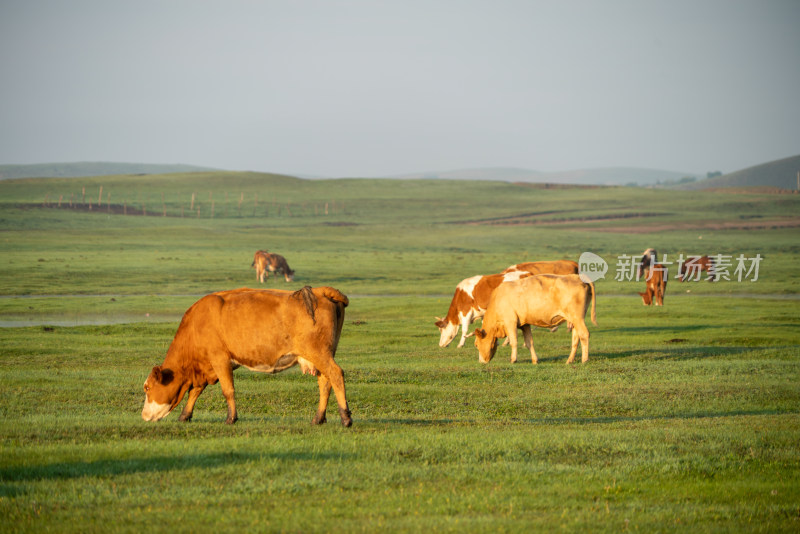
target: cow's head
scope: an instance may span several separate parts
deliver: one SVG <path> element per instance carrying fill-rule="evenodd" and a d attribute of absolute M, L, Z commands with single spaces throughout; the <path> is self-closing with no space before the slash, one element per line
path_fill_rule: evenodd
<path fill-rule="evenodd" d="M 440 336 L 439 347 L 446 347 L 453 341 L 457 334 L 458 330 L 458 325 L 447 321 L 444 319 L 436 317 L 437 321 L 435 324 L 440 330 Z"/>
<path fill-rule="evenodd" d="M 488 364 L 494 356 L 496 352 L 498 343 L 497 342 L 498 338 L 493 335 L 488 333 L 483 329 L 478 329 L 474 331 L 475 337 L 475 345 L 478 349 L 479 353 L 479 363 Z"/>
<path fill-rule="evenodd" d="M 165 417 L 173 408 L 179 404 L 188 388 L 184 387 L 181 381 L 177 380 L 173 371 L 169 369 L 165 369 L 160 366 L 156 366 L 152 370 L 144 384 L 145 400 L 142 412 L 142 418 L 146 421 L 156 421 Z"/>

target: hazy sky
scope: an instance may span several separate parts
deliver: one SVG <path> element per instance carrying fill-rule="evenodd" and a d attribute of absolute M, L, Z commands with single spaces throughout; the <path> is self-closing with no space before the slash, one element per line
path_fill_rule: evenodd
<path fill-rule="evenodd" d="M 264 1 L 144 0 L 0 0 L 0 163 L 103 161 L 194 164 L 221 168 L 330 176 L 381 176 L 423 171 L 502 166 L 548 171 L 601 167 L 642 167 L 686 172 L 731 171 L 800 153 L 800 0 L 751 0 L 483 0 Z"/>

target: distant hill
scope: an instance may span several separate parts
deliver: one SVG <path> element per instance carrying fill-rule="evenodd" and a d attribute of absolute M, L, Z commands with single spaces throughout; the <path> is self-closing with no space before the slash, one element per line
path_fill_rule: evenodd
<path fill-rule="evenodd" d="M 771 187 L 792 190 L 797 189 L 797 174 L 800 169 L 800 155 L 766 163 L 712 178 L 700 180 L 696 182 L 682 185 L 680 189 L 696 190 L 701 189 Z"/>
<path fill-rule="evenodd" d="M 0 179 L 27 178 L 76 177 L 136 174 L 162 174 L 213 171 L 217 169 L 187 165 L 175 164 L 148 164 L 126 163 L 96 162 L 76 162 L 74 163 L 58 163 L 19 165 L 0 165 Z"/>
<path fill-rule="evenodd" d="M 619 167 L 621 168 L 605 168 L 550 172 L 543 172 L 526 169 L 514 168 L 485 168 L 465 169 L 448 171 L 416 173 L 393 177 L 395 178 L 418 179 L 491 180 L 513 182 L 546 183 L 583 185 L 632 185 L 647 186 L 665 182 L 676 182 L 685 177 L 697 177 L 697 174 L 648 169 Z"/>

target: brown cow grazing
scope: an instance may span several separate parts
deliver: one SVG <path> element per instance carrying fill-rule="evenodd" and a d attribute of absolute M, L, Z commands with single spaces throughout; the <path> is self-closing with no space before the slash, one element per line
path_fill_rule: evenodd
<path fill-rule="evenodd" d="M 649 306 L 654 303 L 657 306 L 663 306 L 664 297 L 667 283 L 668 270 L 659 264 L 655 264 L 653 268 L 645 270 L 646 276 L 646 291 L 643 293 L 639 293 L 642 298 L 644 305 Z"/>
<path fill-rule="evenodd" d="M 706 271 L 708 274 L 707 281 L 713 281 L 716 279 L 715 266 L 713 259 L 707 256 L 689 256 L 685 262 L 681 263 L 678 278 L 682 283 L 688 275 L 689 280 L 699 281 L 701 276 L 701 272 Z"/>
<path fill-rule="evenodd" d="M 349 427 L 352 422 L 346 399 L 342 369 L 333 361 L 342 329 L 348 298 L 336 289 L 329 287 L 312 288 L 307 286 L 298 291 L 241 289 L 214 293 L 201 298 L 184 315 L 162 365 L 154 367 L 144 384 L 145 400 L 141 418 L 151 421 L 162 419 L 179 404 L 188 391 L 188 399 L 179 420 L 190 421 L 196 401 L 207 385 L 219 382 L 228 407 L 226 423 L 231 424 L 237 420 L 233 375 L 233 370 L 241 365 L 257 372 L 276 373 L 298 364 L 303 372 L 318 377 L 319 405 L 312 423 L 319 424 L 326 422 L 326 410 L 332 387 L 334 391 L 343 425 Z"/>
<path fill-rule="evenodd" d="M 462 280 L 457 286 L 445 319 L 437 317 L 436 325 L 440 331 L 439 347 L 446 347 L 452 342 L 458 333 L 459 325 L 461 326 L 461 336 L 457 347 L 462 347 L 469 336 L 468 331 L 469 326 L 477 319 L 483 316 L 492 293 L 501 283 L 531 276 L 529 272 L 516 271 L 503 274 L 483 275 L 478 275 Z"/>
<path fill-rule="evenodd" d="M 283 274 L 286 282 L 291 282 L 295 271 L 290 269 L 284 257 L 278 254 L 270 253 L 265 250 L 260 250 L 255 253 L 253 262 L 250 267 L 256 267 L 257 279 L 264 284 L 265 278 L 269 277 L 269 272 L 279 274 Z"/>
<path fill-rule="evenodd" d="M 558 260 L 554 261 L 543 261 L 519 263 L 511 266 L 504 270 L 503 273 L 514 271 L 525 271 L 534 275 L 545 274 L 555 274 L 560 275 L 579 274 L 579 267 L 577 262 L 569 260 Z"/>
<path fill-rule="evenodd" d="M 574 362 L 579 340 L 582 348 L 582 362 L 588 361 L 588 348 L 589 332 L 585 322 L 585 315 L 591 298 L 591 320 L 596 325 L 596 301 L 594 284 L 590 281 L 586 282 L 578 275 L 554 275 L 544 274 L 501 284 L 493 294 L 484 317 L 482 328 L 475 331 L 475 344 L 479 351 L 479 362 L 486 364 L 493 358 L 496 352 L 498 338 L 508 336 L 512 346 L 511 363 L 515 362 L 517 354 L 516 328 L 522 327 L 526 346 L 530 348 L 532 363 L 538 363 L 531 334 L 531 326 L 551 328 L 567 321 L 573 324 L 571 351 L 567 363 Z"/>

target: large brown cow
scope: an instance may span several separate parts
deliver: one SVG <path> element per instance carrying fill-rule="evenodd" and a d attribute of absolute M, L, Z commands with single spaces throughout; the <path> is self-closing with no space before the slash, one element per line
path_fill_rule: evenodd
<path fill-rule="evenodd" d="M 496 352 L 498 338 L 508 337 L 511 344 L 511 363 L 516 361 L 517 352 L 516 329 L 522 327 L 526 346 L 530 348 L 532 363 L 538 363 L 531 334 L 531 326 L 551 328 L 567 321 L 573 324 L 571 350 L 567 363 L 574 362 L 579 340 L 582 348 L 582 362 L 588 361 L 588 348 L 589 332 L 585 322 L 585 315 L 591 298 L 591 320 L 596 325 L 595 290 L 592 282 L 584 282 L 579 275 L 554 275 L 544 274 L 502 284 L 493 293 L 484 317 L 482 328 L 475 331 L 475 344 L 479 352 L 479 362 L 486 364 L 493 358 Z"/>
<path fill-rule="evenodd" d="M 268 278 L 270 272 L 278 274 L 283 273 L 286 282 L 291 282 L 295 271 L 290 269 L 285 258 L 278 254 L 270 253 L 265 250 L 260 250 L 255 253 L 253 262 L 250 266 L 256 268 L 257 279 L 262 283 Z"/>
<path fill-rule="evenodd" d="M 312 288 L 307 286 L 298 291 L 241 289 L 214 293 L 201 298 L 184 315 L 162 365 L 154 367 L 144 384 L 145 400 L 141 418 L 150 421 L 162 419 L 181 402 L 188 391 L 188 400 L 180 416 L 181 421 L 190 421 L 195 403 L 207 385 L 219 382 L 228 406 L 226 423 L 231 424 L 237 420 L 233 375 L 233 370 L 241 365 L 257 372 L 276 373 L 298 364 L 304 372 L 318 377 L 319 403 L 313 423 L 320 424 L 326 422 L 326 410 L 330 393 L 333 387 L 343 426 L 350 426 L 352 422 L 346 399 L 342 369 L 333 361 L 342 329 L 348 298 L 336 289 L 329 287 Z"/>
<path fill-rule="evenodd" d="M 531 276 L 528 272 L 516 271 L 503 274 L 485 275 L 478 275 L 462 280 L 457 286 L 445 319 L 437 317 L 436 325 L 440 331 L 439 347 L 447 347 L 456 336 L 460 325 L 461 329 L 461 337 L 457 346 L 462 347 L 469 336 L 468 331 L 469 326 L 477 319 L 483 316 L 492 293 L 501 283 L 514 280 L 524 277 Z"/>
<path fill-rule="evenodd" d="M 534 275 L 545 274 L 555 274 L 560 275 L 579 274 L 579 267 L 577 262 L 569 260 L 557 260 L 553 261 L 543 261 L 519 263 L 508 267 L 503 273 L 515 271 L 523 271 L 528 272 Z"/>

